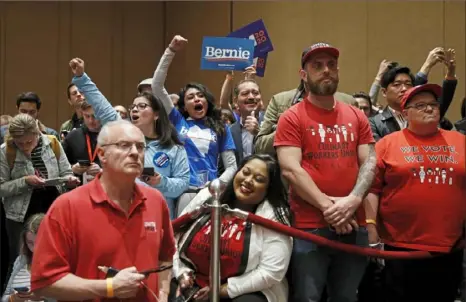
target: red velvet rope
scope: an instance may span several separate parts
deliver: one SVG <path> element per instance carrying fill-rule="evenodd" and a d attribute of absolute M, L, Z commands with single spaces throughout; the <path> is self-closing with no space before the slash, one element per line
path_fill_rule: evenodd
<path fill-rule="evenodd" d="M 323 237 L 297 229 L 276 222 L 248 212 L 247 220 L 253 223 L 292 237 L 311 241 L 317 244 L 354 254 L 385 259 L 420 259 L 434 257 L 431 253 L 424 251 L 412 251 L 408 252 L 400 251 L 385 251 L 377 249 L 359 247 L 354 245 L 347 244 L 327 239 Z M 175 232 L 183 225 L 194 219 L 190 212 L 172 221 L 172 225 Z"/>
<path fill-rule="evenodd" d="M 354 254 L 386 259 L 416 259 L 429 258 L 433 256 L 431 253 L 424 251 L 414 251 L 410 252 L 398 251 L 385 251 L 377 249 L 359 247 L 354 245 L 347 244 L 327 239 L 323 237 L 297 229 L 284 225 L 251 213 L 248 213 L 248 219 L 249 221 L 280 233 L 296 238 L 312 241 L 317 244 Z"/>

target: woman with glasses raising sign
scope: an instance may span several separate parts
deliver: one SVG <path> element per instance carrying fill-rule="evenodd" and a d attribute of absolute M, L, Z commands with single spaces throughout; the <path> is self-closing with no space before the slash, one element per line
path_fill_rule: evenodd
<path fill-rule="evenodd" d="M 145 136 L 146 142 L 144 161 L 144 170 L 141 180 L 146 184 L 159 190 L 163 195 L 167 202 L 172 220 L 175 216 L 175 204 L 174 200 L 188 188 L 190 175 L 186 152 L 179 139 L 176 130 L 171 124 L 160 100 L 150 93 L 144 91 L 134 99 L 133 103 L 129 108 L 131 122 L 141 130 Z M 78 58 L 70 60 L 70 66 L 74 75 L 75 75 L 72 81 L 85 96 L 86 100 L 93 107 L 97 119 L 99 119 L 102 125 L 108 122 L 116 120 L 120 118 L 119 114 L 91 80 L 89 76 L 84 72 L 84 61 Z"/>

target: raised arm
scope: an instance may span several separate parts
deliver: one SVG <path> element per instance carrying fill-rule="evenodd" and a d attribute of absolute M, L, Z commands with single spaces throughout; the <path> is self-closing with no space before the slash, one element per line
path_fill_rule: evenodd
<path fill-rule="evenodd" d="M 445 60 L 445 52 L 443 48 L 441 47 L 437 47 L 432 50 L 429 53 L 424 63 L 415 77 L 415 81 L 414 86 L 426 84 L 428 81 L 428 77 L 432 68 L 437 64 L 437 63 L 442 62 Z"/>
<path fill-rule="evenodd" d="M 160 99 L 167 113 L 170 114 L 174 106 L 170 97 L 167 91 L 164 86 L 168 72 L 169 67 L 174 57 L 176 52 L 180 50 L 186 45 L 188 41 L 182 37 L 177 34 L 172 40 L 169 46 L 165 51 L 161 58 L 157 67 L 154 73 L 152 81 L 152 91 L 154 95 Z"/>
<path fill-rule="evenodd" d="M 79 58 L 76 58 L 71 60 L 69 64 L 74 75 L 72 81 L 77 87 L 82 94 L 84 94 L 86 101 L 91 105 L 94 110 L 96 118 L 100 121 L 101 125 L 103 125 L 110 121 L 114 121 L 121 118 L 111 104 L 87 75 L 84 69 L 85 65 L 83 60 Z"/>
<path fill-rule="evenodd" d="M 455 49 L 447 49 L 445 59 L 445 63 L 447 70 L 443 83 L 442 88 L 442 94 L 439 100 L 440 104 L 440 113 L 441 119 L 445 115 L 453 99 L 456 88 L 458 82 L 456 76 L 456 66 Z"/>
<path fill-rule="evenodd" d="M 230 104 L 230 100 L 232 95 L 233 85 L 234 85 L 233 80 L 233 72 L 228 72 L 225 77 L 225 80 L 222 86 L 219 101 L 220 101 L 219 105 L 221 109 L 226 109 L 232 111 L 231 105 Z"/>
<path fill-rule="evenodd" d="M 379 69 L 373 83 L 372 84 L 370 88 L 369 95 L 373 106 L 376 106 L 378 101 L 378 96 L 380 88 L 380 82 L 384 73 L 386 72 L 388 68 L 388 67 L 393 63 L 389 61 L 384 59 L 380 64 Z"/>

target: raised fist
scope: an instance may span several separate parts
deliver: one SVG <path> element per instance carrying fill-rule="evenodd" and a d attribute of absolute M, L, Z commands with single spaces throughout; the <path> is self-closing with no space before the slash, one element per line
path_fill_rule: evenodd
<path fill-rule="evenodd" d="M 69 63 L 71 69 L 74 75 L 78 77 L 82 76 L 84 73 L 84 62 L 82 59 L 78 58 L 73 58 Z"/>
<path fill-rule="evenodd" d="M 247 67 L 243 73 L 245 77 L 245 80 L 254 80 L 256 75 L 256 69 L 254 65 Z"/>
<path fill-rule="evenodd" d="M 179 35 L 175 35 L 169 45 L 169 47 L 172 51 L 176 52 L 182 49 L 188 42 L 188 40 L 183 37 Z"/>

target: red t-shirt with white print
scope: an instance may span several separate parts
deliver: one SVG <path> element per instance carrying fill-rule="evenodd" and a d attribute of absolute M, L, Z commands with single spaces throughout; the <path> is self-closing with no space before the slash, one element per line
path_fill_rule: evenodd
<path fill-rule="evenodd" d="M 429 137 L 419 137 L 407 129 L 389 135 L 380 140 L 376 145 L 378 173 L 372 187 L 371 192 L 380 195 L 379 208 L 379 234 L 385 243 L 398 247 L 435 252 L 448 252 L 458 241 L 462 235 L 466 212 L 466 187 L 465 136 L 458 132 L 441 130 L 436 135 Z"/>
<path fill-rule="evenodd" d="M 220 274 L 222 283 L 225 283 L 228 278 L 236 276 L 244 269 L 242 265 L 243 253 L 245 250 L 245 244 L 250 244 L 245 242 L 246 235 L 249 237 L 248 224 L 245 220 L 235 217 L 222 217 L 221 226 L 220 253 L 221 270 Z M 209 285 L 211 245 L 211 220 L 209 220 L 194 236 L 186 251 L 186 255 L 196 266 L 196 283 L 202 288 Z"/>
<path fill-rule="evenodd" d="M 359 171 L 358 150 L 359 145 L 375 143 L 367 117 L 358 109 L 341 102 L 336 102 L 335 108 L 331 111 L 314 106 L 307 98 L 298 104 L 292 107 L 282 114 L 279 120 L 275 136 L 274 147 L 287 146 L 299 147 L 302 151 L 302 159 L 301 166 L 310 176 L 320 190 L 328 196 L 341 197 L 348 196 L 354 188 Z M 292 185 L 290 185 L 290 203 L 295 219 L 295 226 L 299 228 L 319 228 L 328 226 L 321 211 L 304 200 L 297 194 Z M 356 212 L 356 217 L 359 225 L 365 225 L 365 214 L 362 205 Z"/>

